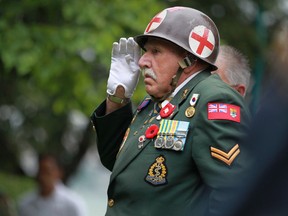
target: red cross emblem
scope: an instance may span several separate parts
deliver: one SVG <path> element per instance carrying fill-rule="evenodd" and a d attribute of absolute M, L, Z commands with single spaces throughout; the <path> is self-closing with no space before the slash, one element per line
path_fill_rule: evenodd
<path fill-rule="evenodd" d="M 152 19 L 149 23 L 145 30 L 145 33 L 149 33 L 149 32 L 154 30 L 160 26 L 160 25 L 163 21 L 166 16 L 167 12 L 165 9 L 163 12 L 162 10 L 162 12 L 158 14 L 154 17 Z"/>
<path fill-rule="evenodd" d="M 201 57 L 205 58 L 209 56 L 210 56 L 214 49 L 215 45 L 215 39 L 213 34 L 212 31 L 204 26 L 196 26 L 191 32 L 190 34 L 189 41 L 190 48 L 194 51 L 195 54 Z"/>

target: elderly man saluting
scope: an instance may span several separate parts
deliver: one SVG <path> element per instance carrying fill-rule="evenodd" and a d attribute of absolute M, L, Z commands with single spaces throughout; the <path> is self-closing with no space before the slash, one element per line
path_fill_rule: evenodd
<path fill-rule="evenodd" d="M 143 34 L 132 38 L 121 38 L 119 43 L 113 43 L 111 65 L 107 88 L 108 95 L 105 101 L 97 107 L 91 118 L 97 134 L 97 143 L 100 157 L 103 164 L 106 168 L 112 171 L 108 192 L 107 216 L 148 216 L 165 215 L 172 216 L 195 215 L 211 215 L 219 213 L 218 204 L 225 200 L 224 191 L 232 186 L 229 180 L 230 176 L 240 175 L 245 167 L 246 152 L 241 143 L 241 139 L 245 132 L 249 118 L 248 111 L 240 94 L 235 91 L 223 82 L 217 74 L 211 75 L 211 71 L 218 69 L 214 64 L 218 54 L 219 44 L 219 33 L 213 21 L 205 14 L 195 9 L 184 7 L 174 7 L 163 10 L 154 17 L 147 26 Z M 133 113 L 130 99 L 138 82 L 140 68 L 144 77 L 145 89 L 148 94 Z M 140 58 L 140 47 L 144 52 Z"/>

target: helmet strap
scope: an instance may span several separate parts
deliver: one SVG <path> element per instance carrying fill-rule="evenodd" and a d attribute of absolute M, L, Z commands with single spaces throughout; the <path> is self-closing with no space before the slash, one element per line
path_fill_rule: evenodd
<path fill-rule="evenodd" d="M 178 62 L 178 63 L 182 69 L 184 69 L 192 65 L 196 65 L 195 64 L 197 60 L 197 58 L 195 56 L 189 55 L 187 56 L 183 59 Z"/>
<path fill-rule="evenodd" d="M 183 71 L 184 70 L 180 67 L 179 67 L 176 74 L 173 76 L 170 84 L 172 87 L 172 93 L 174 91 L 177 85 L 179 79 Z"/>
<path fill-rule="evenodd" d="M 196 64 L 197 60 L 197 58 L 196 57 L 192 55 L 189 55 L 187 56 L 182 60 L 178 62 L 179 66 L 180 66 L 177 71 L 177 73 L 173 76 L 170 84 L 172 87 L 171 94 L 175 89 L 176 87 L 180 77 L 182 73 L 186 73 L 184 71 L 184 69 L 190 66 L 194 66 Z"/>

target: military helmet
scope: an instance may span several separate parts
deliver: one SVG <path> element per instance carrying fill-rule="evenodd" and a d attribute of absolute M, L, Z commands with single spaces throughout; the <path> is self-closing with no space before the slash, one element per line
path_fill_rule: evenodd
<path fill-rule="evenodd" d="M 143 34 L 139 35 L 134 38 L 141 48 L 144 49 L 144 46 L 147 41 L 148 37 L 155 37 L 167 40 L 183 48 L 197 57 L 210 64 L 212 69 L 212 70 L 216 70 L 215 62 L 219 51 L 219 42 L 220 38 L 218 30 L 214 22 L 205 14 L 195 9 L 190 8 L 186 7 L 172 7 L 163 10 L 155 16 L 152 19 L 147 26 Z"/>

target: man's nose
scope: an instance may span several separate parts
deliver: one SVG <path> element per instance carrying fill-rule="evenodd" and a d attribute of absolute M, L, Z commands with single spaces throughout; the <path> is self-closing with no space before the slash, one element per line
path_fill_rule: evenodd
<path fill-rule="evenodd" d="M 151 61 L 149 59 L 149 55 L 148 57 L 147 53 L 144 53 L 140 58 L 138 62 L 139 66 L 141 69 L 146 68 L 150 68 L 151 66 Z"/>

